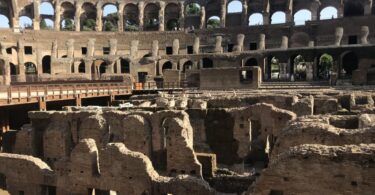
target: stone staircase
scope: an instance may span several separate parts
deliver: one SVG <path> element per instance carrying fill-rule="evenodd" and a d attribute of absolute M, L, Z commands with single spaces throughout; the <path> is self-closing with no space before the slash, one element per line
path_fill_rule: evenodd
<path fill-rule="evenodd" d="M 263 82 L 260 87 L 260 89 L 274 90 L 291 89 L 329 89 L 330 87 L 329 82 L 327 81 L 323 81 L 303 82 L 299 82 L 301 81 L 295 82 L 278 82 L 275 81 L 271 82 Z"/>

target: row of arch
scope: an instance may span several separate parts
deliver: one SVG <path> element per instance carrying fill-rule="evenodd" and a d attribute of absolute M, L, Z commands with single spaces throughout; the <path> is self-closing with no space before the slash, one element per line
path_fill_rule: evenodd
<path fill-rule="evenodd" d="M 76 26 L 75 22 L 80 21 L 79 30 L 95 30 L 96 23 L 99 18 L 103 19 L 102 31 L 118 30 L 120 20 L 127 31 L 138 30 L 141 24 L 145 26 L 144 30 L 157 30 L 160 22 L 160 5 L 155 3 L 147 3 L 141 11 L 137 4 L 130 3 L 121 8 L 116 3 L 106 3 L 100 8 L 103 10 L 98 10 L 95 4 L 88 2 L 83 3 L 80 9 L 79 21 L 76 17 L 77 11 L 76 5 L 68 1 L 63 1 L 59 6 L 60 12 L 56 12 L 52 3 L 48 1 L 44 1 L 40 6 L 40 25 L 47 29 L 53 29 L 55 26 L 56 18 L 59 18 L 59 28 L 63 30 L 75 30 Z M 185 6 L 175 3 L 169 3 L 165 6 L 164 19 L 166 26 L 166 30 L 179 30 L 182 25 L 181 16 L 188 15 L 200 15 L 204 5 L 187 1 Z M 332 3 L 325 3 L 319 10 L 320 20 L 341 17 L 360 16 L 365 15 L 365 9 L 362 1 L 345 1 L 342 16 L 339 10 L 343 9 L 336 4 Z M 249 25 L 261 25 L 265 23 L 277 24 L 286 22 L 288 17 L 282 6 L 281 7 L 270 10 L 269 22 L 265 22 L 264 10 L 251 9 L 250 5 L 249 16 L 247 17 Z M 220 4 L 218 2 L 205 5 L 206 19 L 207 26 L 212 20 L 220 22 Z M 303 7 L 293 11 L 294 21 L 297 24 L 304 24 L 305 21 L 313 19 L 312 9 Z M 20 26 L 23 28 L 33 28 L 32 12 L 21 11 L 19 14 Z M 227 14 L 240 13 L 244 10 L 243 3 L 239 0 L 233 0 L 228 2 L 227 9 Z M 11 28 L 11 12 L 0 8 L 0 27 L 7 28 Z M 4 0 L 0 0 L 0 4 L 5 5 L 9 8 L 9 3 Z M 373 6 L 372 13 L 375 14 L 375 6 Z M 140 13 L 144 13 L 144 17 L 140 18 Z M 59 17 L 54 14 L 58 13 Z"/>

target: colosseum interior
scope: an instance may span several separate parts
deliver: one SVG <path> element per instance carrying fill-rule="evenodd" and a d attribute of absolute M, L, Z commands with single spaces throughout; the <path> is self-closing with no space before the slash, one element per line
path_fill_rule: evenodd
<path fill-rule="evenodd" d="M 0 0 L 0 195 L 217 195 L 375 195 L 375 22 L 375 2 L 371 0 Z"/>

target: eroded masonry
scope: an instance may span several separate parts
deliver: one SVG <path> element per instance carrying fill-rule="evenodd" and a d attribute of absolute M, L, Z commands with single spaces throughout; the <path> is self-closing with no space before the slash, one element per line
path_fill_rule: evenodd
<path fill-rule="evenodd" d="M 375 3 L 371 0 L 0 0 L 0 194 L 23 195 L 227 195 L 375 195 Z"/>

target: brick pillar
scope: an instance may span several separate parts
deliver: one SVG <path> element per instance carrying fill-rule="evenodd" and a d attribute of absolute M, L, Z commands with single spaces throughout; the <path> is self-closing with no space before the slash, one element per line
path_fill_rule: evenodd
<path fill-rule="evenodd" d="M 124 5 L 121 4 L 119 8 L 119 12 L 118 14 L 119 18 L 118 23 L 118 32 L 123 32 L 124 30 Z"/>
<path fill-rule="evenodd" d="M 243 1 L 243 5 L 242 18 L 242 26 L 243 26 L 247 27 L 249 24 L 248 8 L 247 1 Z"/>
<path fill-rule="evenodd" d="M 180 17 L 179 15 L 180 19 L 179 17 L 180 27 L 179 25 L 180 30 L 183 30 L 185 27 L 185 7 L 183 2 L 180 2 Z"/>
<path fill-rule="evenodd" d="M 223 28 L 225 28 L 226 24 L 227 7 L 227 0 L 221 0 L 221 4 L 220 19 L 220 23 L 221 21 L 220 26 Z"/>
<path fill-rule="evenodd" d="M 39 10 L 40 4 L 40 0 L 34 0 L 33 4 L 34 12 L 33 25 L 33 29 L 36 30 L 40 30 L 40 14 Z"/>
<path fill-rule="evenodd" d="M 103 15 L 102 17 L 103 13 L 102 7 L 101 5 L 103 4 L 99 3 L 97 7 L 97 11 L 96 26 L 96 30 L 97 32 L 101 32 L 103 29 L 103 24 L 102 19 Z"/>
<path fill-rule="evenodd" d="M 61 14 L 60 12 L 61 6 L 59 2 L 60 1 L 56 1 L 55 6 L 55 15 L 54 30 L 56 31 L 60 31 Z"/>
<path fill-rule="evenodd" d="M 165 11 L 165 2 L 162 2 L 162 1 L 158 4 L 160 5 L 159 16 L 159 31 L 164 31 L 165 29 L 165 15 L 164 17 Z"/>
<path fill-rule="evenodd" d="M 82 4 L 81 3 L 77 3 L 76 7 L 75 18 L 75 31 L 80 31 L 81 23 L 80 25 L 81 20 L 80 22 L 81 8 Z"/>
<path fill-rule="evenodd" d="M 139 19 L 138 23 L 139 21 L 139 30 L 142 31 L 144 27 L 144 2 L 142 1 L 141 0 L 138 4 L 139 16 L 138 21 Z"/>

